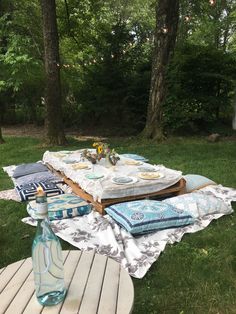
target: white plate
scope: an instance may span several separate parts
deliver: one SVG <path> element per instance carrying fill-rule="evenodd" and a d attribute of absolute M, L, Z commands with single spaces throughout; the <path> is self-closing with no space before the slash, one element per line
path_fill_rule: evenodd
<path fill-rule="evenodd" d="M 90 165 L 86 163 L 80 162 L 82 163 L 76 163 L 72 165 L 72 167 L 74 170 L 78 170 L 91 169 L 91 165 Z"/>
<path fill-rule="evenodd" d="M 132 184 L 137 182 L 137 178 L 133 177 L 125 176 L 116 176 L 118 177 L 114 177 L 110 180 L 115 184 L 122 185 L 127 185 Z"/>
<path fill-rule="evenodd" d="M 122 157 L 133 159 L 138 161 L 142 161 L 144 162 L 149 160 L 144 157 L 136 154 L 131 154 L 127 153 L 129 154 L 121 154 L 121 156 L 124 156 Z"/>
<path fill-rule="evenodd" d="M 156 172 L 157 170 L 157 169 L 151 166 L 140 166 L 139 168 L 138 166 L 138 171 L 143 172 Z"/>
<path fill-rule="evenodd" d="M 104 175 L 97 173 L 89 173 L 84 176 L 88 179 L 96 180 L 104 177 Z"/>
<path fill-rule="evenodd" d="M 79 160 L 77 159 L 62 159 L 63 162 L 67 164 L 73 164 L 78 163 Z"/>
<path fill-rule="evenodd" d="M 164 177 L 164 174 L 159 172 L 141 172 L 137 175 L 142 179 L 147 180 L 153 180 L 160 179 Z"/>
<path fill-rule="evenodd" d="M 144 164 L 143 163 L 143 162 L 135 160 L 129 159 L 131 160 L 126 160 L 123 162 L 127 165 L 132 165 L 136 166 Z"/>

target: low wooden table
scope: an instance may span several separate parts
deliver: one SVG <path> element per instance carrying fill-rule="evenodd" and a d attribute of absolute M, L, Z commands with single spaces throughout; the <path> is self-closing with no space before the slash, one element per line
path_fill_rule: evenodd
<path fill-rule="evenodd" d="M 134 293 L 133 283 L 128 273 L 115 261 L 105 256 L 100 255 L 92 251 L 88 252 L 82 252 L 77 249 L 72 251 L 63 251 L 64 263 L 65 281 L 68 288 L 66 297 L 62 303 L 49 307 L 43 307 L 37 301 L 34 291 L 34 283 L 31 258 L 24 259 L 9 265 L 0 270 L 0 313 L 13 314 L 17 314 L 21 313 L 28 314 L 48 313 L 53 314 L 62 313 L 97 314 L 127 314 L 132 312 Z"/>
<path fill-rule="evenodd" d="M 187 191 L 185 189 L 186 187 L 186 181 L 182 178 L 175 184 L 169 187 L 159 191 L 150 193 L 124 197 L 107 199 L 103 199 L 99 202 L 94 200 L 92 195 L 88 193 L 81 188 L 78 183 L 73 182 L 70 178 L 66 177 L 62 172 L 57 171 L 51 166 L 47 163 L 47 167 L 53 172 L 62 177 L 64 182 L 71 187 L 73 192 L 88 202 L 93 204 L 94 207 L 100 214 L 105 215 L 105 208 L 111 205 L 123 202 L 148 198 L 152 199 L 153 198 L 162 198 L 170 196 L 175 196 L 183 194 Z"/>
<path fill-rule="evenodd" d="M 93 196 L 84 191 L 77 183 L 75 183 L 70 179 L 64 176 L 63 178 L 64 182 L 70 186 L 75 194 L 79 195 L 82 198 L 90 203 L 92 203 L 94 207 L 100 214 L 104 215 L 106 212 L 105 213 L 105 208 L 111 205 L 123 202 L 148 198 L 154 198 L 180 195 L 185 193 L 185 189 L 186 183 L 184 179 L 183 178 L 175 184 L 167 188 L 160 191 L 146 194 L 137 195 L 118 198 L 106 199 L 102 199 L 101 202 L 95 201 L 94 202 Z"/>

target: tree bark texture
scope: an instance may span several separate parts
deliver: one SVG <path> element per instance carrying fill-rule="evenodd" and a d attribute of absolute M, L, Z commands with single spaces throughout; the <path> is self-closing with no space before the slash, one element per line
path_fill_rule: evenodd
<path fill-rule="evenodd" d="M 60 64 L 59 51 L 59 43 L 57 27 L 56 14 L 56 7 L 55 0 L 40 0 L 41 4 L 42 15 L 43 29 L 44 51 L 44 55 L 46 78 L 45 100 L 46 110 L 45 124 L 46 138 L 47 143 L 50 144 L 62 145 L 66 143 L 66 140 L 63 127 L 62 114 L 61 95 L 60 72 L 60 68 L 58 65 Z"/>
<path fill-rule="evenodd" d="M 166 96 L 166 72 L 170 57 L 174 49 L 177 34 L 179 15 L 179 0 L 163 0 L 157 1 L 156 8 L 156 23 L 154 43 L 154 49 L 152 65 L 151 83 L 148 103 L 146 124 L 143 133 L 143 137 L 160 140 L 163 139 L 162 116 L 162 105 Z"/>

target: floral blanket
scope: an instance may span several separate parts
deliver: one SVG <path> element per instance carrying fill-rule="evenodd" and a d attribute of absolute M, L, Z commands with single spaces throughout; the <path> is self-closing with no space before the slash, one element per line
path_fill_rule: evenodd
<path fill-rule="evenodd" d="M 55 233 L 61 238 L 76 247 L 82 250 L 91 250 L 95 249 L 97 253 L 109 256 L 118 262 L 128 271 L 131 276 L 138 278 L 142 278 L 154 262 L 156 261 L 167 244 L 172 244 L 180 241 L 185 233 L 193 233 L 203 229 L 208 226 L 213 219 L 217 219 L 224 215 L 224 213 L 219 213 L 210 215 L 206 215 L 197 219 L 193 225 L 172 229 L 168 229 L 137 237 L 133 236 L 124 229 L 119 226 L 112 218 L 107 215 L 103 216 L 96 212 L 91 212 L 89 215 L 56 221 L 52 221 L 52 227 Z M 236 190 L 231 188 L 227 188 L 220 185 L 215 186 L 209 186 L 199 190 L 199 193 L 214 195 L 222 200 L 231 207 L 230 203 L 236 200 Z M 36 225 L 36 223 L 30 216 L 21 220 L 25 223 L 32 225 Z"/>

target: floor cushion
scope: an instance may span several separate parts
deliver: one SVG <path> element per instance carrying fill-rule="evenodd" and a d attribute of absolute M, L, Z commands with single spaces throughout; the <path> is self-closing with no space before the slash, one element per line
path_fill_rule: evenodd
<path fill-rule="evenodd" d="M 36 183 L 31 183 L 22 187 L 16 185 L 16 187 L 15 188 L 21 199 L 21 201 L 26 201 L 35 199 L 35 195 L 38 187 L 41 187 L 45 193 L 47 197 L 48 197 L 57 195 L 65 193 L 54 183 L 52 182 L 40 182 Z"/>
<path fill-rule="evenodd" d="M 46 171 L 34 173 L 19 177 L 15 179 L 15 184 L 21 187 L 27 186 L 28 184 L 33 183 L 43 182 L 48 181 L 56 183 L 63 182 L 63 180 L 61 177 L 57 176 L 48 170 Z"/>
<path fill-rule="evenodd" d="M 47 203 L 48 201 L 48 216 L 50 220 L 57 220 L 67 218 L 71 218 L 76 216 L 80 216 L 91 213 L 92 205 L 80 197 L 76 195 L 70 194 L 63 194 L 61 195 L 55 196 L 48 198 Z M 28 213 L 33 217 L 37 209 L 37 205 L 35 201 L 30 201 L 27 207 L 27 209 Z"/>
<path fill-rule="evenodd" d="M 133 201 L 116 204 L 105 208 L 106 212 L 120 225 L 128 231 L 133 234 L 141 234 L 154 231 L 183 226 L 190 224 L 194 222 L 194 218 L 186 211 L 181 209 L 176 208 L 172 205 L 166 204 L 160 201 L 150 200 L 139 200 L 137 201 Z"/>
<path fill-rule="evenodd" d="M 184 176 L 183 176 L 186 182 L 186 192 L 189 193 L 195 190 L 196 190 L 200 189 L 209 185 L 214 185 L 218 184 L 208 178 L 201 175 L 192 174 L 188 174 Z"/>
<path fill-rule="evenodd" d="M 36 163 L 31 163 L 23 164 L 16 166 L 16 167 L 13 173 L 13 178 L 16 178 L 30 174 L 39 172 L 48 171 L 48 169 L 45 165 L 40 162 Z"/>
<path fill-rule="evenodd" d="M 198 218 L 204 217 L 205 215 L 222 213 L 223 214 L 229 214 L 232 212 L 232 208 L 226 204 L 223 200 L 212 195 L 209 195 L 196 192 L 186 194 L 170 198 L 164 200 L 163 203 L 171 205 L 179 209 L 180 210 L 187 210 L 193 217 Z"/>

